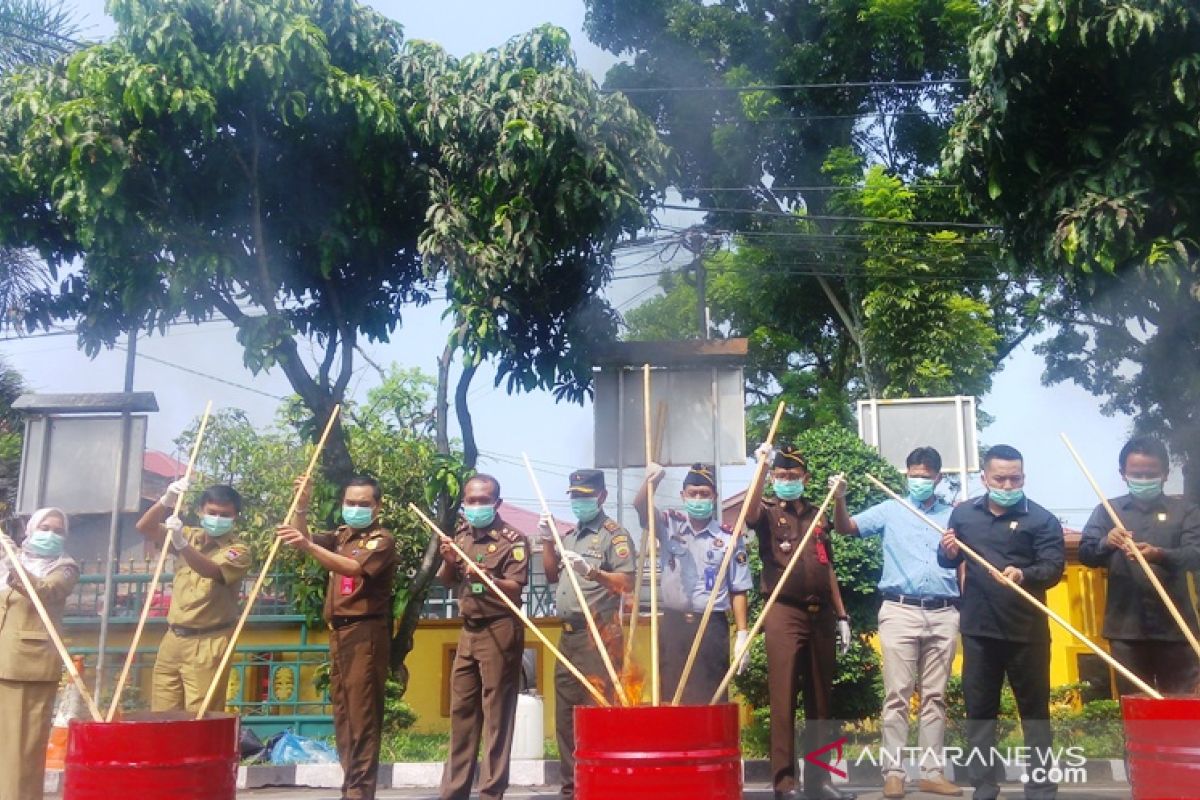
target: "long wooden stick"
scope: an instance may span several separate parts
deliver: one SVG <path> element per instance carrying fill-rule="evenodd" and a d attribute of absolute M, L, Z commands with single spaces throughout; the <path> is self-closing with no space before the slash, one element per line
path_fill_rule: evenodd
<path fill-rule="evenodd" d="M 743 534 L 749 505 L 747 497 L 743 502 L 729 543 L 714 581 L 714 588 L 710 596 L 696 632 L 675 693 L 672 700 L 672 705 L 679 705 L 699 651 L 705 630 L 715 606 L 716 597 L 727 576 L 739 539 Z M 780 400 L 770 426 L 765 443 L 772 445 L 785 408 L 785 402 Z M 756 464 L 750 487 L 755 487 L 761 479 L 766 466 L 766 454 L 760 454 Z M 736 658 L 733 663 L 738 663 Z"/>
<path fill-rule="evenodd" d="M 202 719 L 206 713 L 224 673 L 232 658 L 239 637 L 251 612 L 254 603 L 263 586 L 280 547 L 281 539 L 275 537 L 261 571 L 246 601 L 244 609 L 232 634 L 217 670 L 196 716 L 197 721 Z M 286 526 L 291 524 L 302 494 L 309 483 L 333 426 L 340 412 L 340 403 L 332 409 L 323 432 L 316 445 L 300 485 L 296 487 L 293 498 L 282 524 Z"/>
<path fill-rule="evenodd" d="M 630 664 L 640 612 L 640 593 L 646 561 L 646 553 L 648 545 L 649 527 L 643 529 L 640 546 L 637 552 L 637 563 L 632 594 L 634 604 L 629 627 L 629 631 L 625 646 L 623 665 L 626 670 Z M 655 449 L 652 460 L 656 463 L 660 460 L 667 407 L 665 402 L 660 401 L 656 408 Z"/>
<path fill-rule="evenodd" d="M 1162 695 L 1139 678 L 1067 621 L 1018 584 L 1007 577 L 1003 573 L 974 550 L 958 539 L 957 543 L 961 551 L 981 566 L 994 577 L 1008 586 L 1058 624 L 1133 683 L 1142 691 L 1155 699 L 1163 699 Z M 898 495 L 883 483 L 868 472 L 865 476 L 881 490 L 935 530 L 944 535 L 947 531 L 930 518 Z"/>
<path fill-rule="evenodd" d="M 661 686 L 659 632 L 658 571 L 657 523 L 653 491 L 647 491 L 647 514 L 648 518 L 647 537 L 647 557 L 652 567 L 650 591 L 651 697 L 652 704 L 657 707 L 661 701 Z M 651 401 L 651 389 L 650 366 L 647 362 L 643 367 L 643 415 L 645 450 L 645 457 L 648 462 L 653 455 L 650 405 Z"/>
<path fill-rule="evenodd" d="M 163 573 L 167 556 L 170 550 L 170 536 L 164 539 L 151 581 L 146 591 L 146 599 L 121 672 L 114 691 L 106 717 L 106 721 L 113 722 L 127 680 L 149 615 L 154 603 L 154 594 Z M 184 481 L 190 481 L 211 413 L 213 402 L 208 400 L 196 436 L 184 476 Z M 184 497 L 182 493 L 176 499 L 173 515 L 178 517 L 182 508 Z"/>
<path fill-rule="evenodd" d="M 410 502 L 409 506 L 441 540 L 451 546 L 459 560 L 463 563 L 492 590 L 541 642 L 588 691 L 600 706 L 608 707 L 610 704 L 605 696 L 596 687 L 548 638 L 514 601 L 494 583 L 493 579 L 479 566 L 455 543 L 453 539 L 442 532 L 438 525 L 416 506 Z"/>
<path fill-rule="evenodd" d="M 1132 555 L 1144 572 L 1197 656 L 1200 657 L 1200 644 L 1175 603 L 1146 559 L 1143 552 L 1132 544 L 1125 550 Z M 1115 526 L 1123 530 L 1127 530 L 1081 457 L 1064 432 L 1060 436 L 1093 489 Z"/>
<path fill-rule="evenodd" d="M 6 536 L 0 536 L 0 542 L 13 570 L 17 575 L 24 589 L 26 596 L 33 605 L 48 633 L 69 675 L 88 707 L 94 721 L 102 723 L 103 717 L 94 699 L 87 689 L 78 670 L 34 586 L 22 562 Z M 11 765 L 7 768 L 15 769 L 18 765 Z"/>
<path fill-rule="evenodd" d="M 840 483 L 844 481 L 844 476 L 840 473 L 834 476 L 834 481 L 790 559 L 741 648 L 737 648 L 731 663 L 720 684 L 710 700 L 710 704 L 716 704 L 726 690 L 736 671 L 739 663 L 752 645 L 755 638 L 761 630 L 767 616 L 793 571 L 798 564 L 802 553 L 821 519 L 829 506 Z"/>
<path fill-rule="evenodd" d="M 629 706 L 629 701 L 595 621 L 574 569 L 565 563 L 560 561 L 560 572 L 565 571 L 580 605 L 589 630 L 620 701 L 625 706 Z M 527 454 L 521 453 L 544 513 L 548 518 L 552 516 Z M 550 528 L 559 553 L 564 554 L 566 550 L 556 524 L 551 524 Z"/>

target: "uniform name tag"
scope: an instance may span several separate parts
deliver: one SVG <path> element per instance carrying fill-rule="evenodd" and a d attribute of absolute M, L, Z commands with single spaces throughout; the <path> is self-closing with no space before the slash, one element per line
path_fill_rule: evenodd
<path fill-rule="evenodd" d="M 829 564 L 829 557 L 827 551 L 823 542 L 818 541 L 816 544 L 816 550 L 819 563 L 824 564 Z"/>
<path fill-rule="evenodd" d="M 355 579 L 350 576 L 342 576 L 340 584 L 340 594 L 343 596 L 348 596 L 352 594 L 355 588 Z"/>

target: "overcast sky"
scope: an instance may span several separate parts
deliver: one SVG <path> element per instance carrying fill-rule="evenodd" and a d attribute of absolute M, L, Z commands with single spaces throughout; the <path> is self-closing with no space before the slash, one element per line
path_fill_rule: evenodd
<path fill-rule="evenodd" d="M 1116 454 L 1130 427 L 1129 419 L 1102 417 L 1097 398 L 1070 384 L 1048 388 L 1041 385 L 1042 362 L 1027 343 L 1010 356 L 981 405 L 996 421 L 981 433 L 981 442 L 1010 444 L 1025 452 L 1028 495 L 1080 526 L 1096 499 L 1058 438 L 1059 431 L 1068 433 L 1110 495 L 1123 490 L 1115 465 Z M 135 388 L 156 393 L 161 410 L 150 418 L 148 447 L 171 452 L 173 440 L 210 398 L 216 406 L 244 408 L 255 422 L 266 425 L 273 416 L 279 398 L 291 390 L 280 370 L 252 376 L 243 366 L 230 323 L 219 321 L 200 326 L 180 325 L 161 336 L 140 339 Z M 498 474 L 509 500 L 531 508 L 535 494 L 519 462 L 523 450 L 538 462 L 539 480 L 561 515 L 566 510 L 561 498 L 570 468 L 592 464 L 592 409 L 556 403 L 548 393 L 509 396 L 492 386 L 491 374 L 481 370 L 470 395 L 481 456 L 480 469 Z M 407 37 L 436 41 L 456 56 L 493 46 L 542 23 L 555 23 L 570 32 L 580 64 L 600 80 L 613 59 L 590 44 L 582 32 L 583 6 L 581 0 L 441 0 L 437 3 L 380 1 L 370 5 L 403 24 Z M 92 361 L 75 348 L 73 336 L 0 341 L 0 350 L 35 390 L 46 392 L 119 391 L 122 385 L 124 353 L 104 352 Z M 365 347 L 375 362 L 419 367 L 432 374 L 449 329 L 440 319 L 442 307 L 435 304 L 408 312 L 392 343 Z M 645 257 L 645 253 L 625 258 L 607 295 L 623 311 L 654 293 L 654 278 L 623 278 L 620 270 Z M 103 13 L 103 0 L 75 2 L 89 39 L 106 37 L 114 25 Z M 362 398 L 377 376 L 361 363 L 352 386 L 352 397 Z M 743 489 L 749 468 L 723 470 L 725 493 Z M 702 221 L 700 215 L 680 213 L 664 221 L 687 224 Z M 659 497 L 672 498 L 679 482 L 669 479 Z M 640 470 L 630 470 L 627 487 L 640 477 Z"/>

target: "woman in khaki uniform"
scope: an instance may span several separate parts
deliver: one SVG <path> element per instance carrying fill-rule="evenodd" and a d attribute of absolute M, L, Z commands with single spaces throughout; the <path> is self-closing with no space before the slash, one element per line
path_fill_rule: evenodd
<path fill-rule="evenodd" d="M 9 560 L 0 554 L 0 800 L 42 800 L 46 753 L 55 698 L 62 672 L 62 663 L 46 628 Z M 62 552 L 69 527 L 65 513 L 55 507 L 37 510 L 30 518 L 18 556 L 43 604 L 57 626 L 61 621 L 66 601 L 78 581 L 79 573 L 76 563 Z"/>

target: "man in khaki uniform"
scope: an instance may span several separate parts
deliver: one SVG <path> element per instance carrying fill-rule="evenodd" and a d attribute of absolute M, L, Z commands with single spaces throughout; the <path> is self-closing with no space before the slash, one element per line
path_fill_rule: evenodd
<path fill-rule="evenodd" d="M 178 497 L 188 491 L 187 480 L 173 482 L 158 503 L 145 512 L 136 525 L 137 530 L 161 548 L 169 538 L 177 554 L 168 618 L 168 630 L 161 641 L 152 674 L 151 708 L 155 711 L 182 710 L 197 712 L 214 679 L 238 618 L 241 582 L 250 568 L 250 550 L 233 530 L 241 509 L 241 496 L 229 486 L 215 485 L 204 490 L 197 503 L 201 527 L 185 527 L 180 519 L 171 513 Z M 210 709 L 224 709 L 228 671 L 219 678 Z"/>
<path fill-rule="evenodd" d="M 437 576 L 445 586 L 455 588 L 463 621 L 451 674 L 451 743 L 439 793 L 442 800 L 466 800 L 470 796 L 481 732 L 486 741 L 479 794 L 481 800 L 501 800 L 507 787 L 524 641 L 523 624 L 481 579 L 460 561 L 450 545 L 443 543 L 441 549 L 444 562 Z M 501 502 L 499 483 L 491 475 L 477 474 L 464 487 L 462 511 L 464 519 L 455 532 L 454 541 L 465 554 L 477 563 L 512 601 L 520 606 L 522 589 L 528 582 L 529 552 L 525 535 L 507 525 L 495 512 Z"/>
<path fill-rule="evenodd" d="M 63 667 L 49 634 L 4 551 L 0 549 L 0 800 L 42 800 L 46 753 L 55 699 Z M 31 517 L 18 555 L 39 598 L 56 624 L 61 622 L 66 601 L 77 584 L 79 571 L 74 561 L 62 553 L 68 526 L 66 515 L 56 507 L 37 510 Z"/>
<path fill-rule="evenodd" d="M 372 478 L 360 476 L 350 479 L 342 489 L 342 517 L 346 524 L 331 532 L 308 536 L 307 513 L 311 495 L 311 483 L 303 489 L 296 515 L 297 527 L 279 526 L 276 534 L 288 545 L 309 555 L 330 573 L 323 616 L 330 627 L 331 693 L 337 750 L 344 773 L 341 800 L 371 800 L 375 798 L 392 627 L 393 581 L 397 563 L 394 537 L 380 525 L 378 516 L 381 503 L 380 485 Z"/>
<path fill-rule="evenodd" d="M 636 560 L 631 538 L 626 530 L 604 512 L 602 506 L 607 496 L 603 471 L 583 468 L 570 474 L 569 492 L 573 512 L 579 522 L 578 527 L 563 536 L 564 552 L 560 553 L 556 549 L 551 528 L 553 520 L 544 516 L 539 523 L 547 581 L 558 584 L 554 600 L 563 630 L 558 646 L 563 654 L 586 675 L 603 679 L 605 692 L 615 703 L 615 691 L 588 627 L 569 577 L 560 573 L 565 569 L 574 569 L 579 577 L 579 583 L 613 664 L 618 671 L 622 666 L 623 637 L 618 615 L 622 593 L 632 591 Z M 556 731 L 560 760 L 563 798 L 574 798 L 574 769 L 575 763 L 574 706 L 592 704 L 593 697 L 560 662 L 555 671 L 556 705 Z"/>

